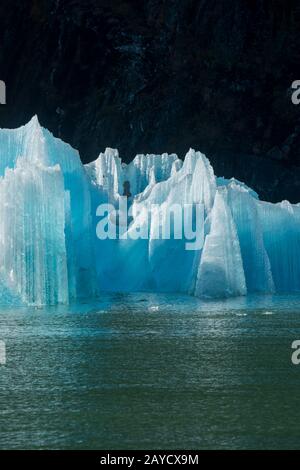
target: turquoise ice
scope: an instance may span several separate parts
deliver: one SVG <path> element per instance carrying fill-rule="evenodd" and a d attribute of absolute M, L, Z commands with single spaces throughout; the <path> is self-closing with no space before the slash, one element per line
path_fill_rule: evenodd
<path fill-rule="evenodd" d="M 124 291 L 180 292 L 204 298 L 222 298 L 256 293 L 300 292 L 300 206 L 284 202 L 276 204 L 261 201 L 256 193 L 238 180 L 216 177 L 208 159 L 202 153 L 190 149 L 183 162 L 175 154 L 149 155 L 137 155 L 131 163 L 123 164 L 117 150 L 107 148 L 97 160 L 87 165 L 82 165 L 78 152 L 40 126 L 36 116 L 27 125 L 15 130 L 0 129 L 0 304 L 52 305 L 101 296 L 101 292 Z M 204 243 L 201 249 L 189 251 L 183 239 L 158 239 L 155 235 L 167 222 L 158 215 L 161 208 L 171 207 L 175 204 L 192 207 L 202 205 L 204 209 Z M 132 214 L 125 238 L 100 240 L 96 234 L 96 228 L 99 221 L 96 211 L 100 204 L 117 204 L 123 194 L 127 195 Z M 148 236 L 135 239 L 129 236 L 138 229 Z M 154 204 L 157 209 L 148 220 L 146 215 Z"/>

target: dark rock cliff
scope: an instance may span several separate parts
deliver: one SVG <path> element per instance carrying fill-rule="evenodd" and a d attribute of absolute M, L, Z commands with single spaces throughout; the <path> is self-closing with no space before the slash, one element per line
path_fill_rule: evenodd
<path fill-rule="evenodd" d="M 285 198 L 300 202 L 300 107 L 291 103 L 291 83 L 300 78 L 300 3 L 296 0 L 78 0 L 35 0 L 18 2 L 0 0 L 0 77 L 7 84 L 7 106 L 0 106 L 0 127 L 15 127 L 25 123 L 36 112 L 42 124 L 78 149 L 84 162 L 92 160 L 107 146 L 119 148 L 122 157 L 128 161 L 137 153 L 175 152 L 183 156 L 190 146 L 202 150 L 210 158 L 218 175 L 233 176 L 243 180 L 259 192 L 262 198 L 276 201 Z"/>

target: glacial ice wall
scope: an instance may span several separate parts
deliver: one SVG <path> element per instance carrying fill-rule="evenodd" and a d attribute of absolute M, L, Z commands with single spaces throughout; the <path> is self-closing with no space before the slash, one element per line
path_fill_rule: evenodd
<path fill-rule="evenodd" d="M 217 178 L 209 161 L 202 153 L 190 149 L 183 162 L 175 155 L 138 155 L 129 165 L 123 164 L 116 149 L 106 149 L 95 162 L 82 166 L 78 152 L 41 127 L 36 116 L 27 125 L 15 130 L 0 129 L 0 305 L 51 305 L 99 296 L 104 291 L 135 291 L 180 292 L 204 298 L 221 298 L 252 293 L 300 292 L 300 206 L 284 202 L 276 204 L 260 201 L 258 195 L 244 184 L 234 179 Z M 176 237 L 175 230 L 161 214 L 174 205 L 191 208 L 187 216 L 193 223 L 196 207 L 201 206 L 203 211 L 203 242 L 198 249 L 188 250 L 185 239 Z M 118 204 L 123 194 L 127 196 L 132 214 L 122 239 L 99 239 L 96 232 L 100 217 L 96 210 L 100 204 Z M 156 236 L 167 227 L 171 236 L 163 239 Z M 149 220 L 150 207 L 155 207 Z"/>
<path fill-rule="evenodd" d="M 16 130 L 0 130 L 0 242 L 1 246 L 0 261 L 1 283 L 25 304 L 41 305 L 58 303 L 96 295 L 97 291 L 93 245 L 93 233 L 91 211 L 91 200 L 89 179 L 76 151 L 41 127 L 36 116 L 26 125 Z"/>

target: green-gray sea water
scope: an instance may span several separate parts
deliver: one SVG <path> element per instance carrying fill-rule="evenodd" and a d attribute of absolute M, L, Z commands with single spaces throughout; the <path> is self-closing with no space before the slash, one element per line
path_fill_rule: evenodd
<path fill-rule="evenodd" d="M 9 309 L 0 311 L 0 339 L 6 343 L 6 365 L 0 366 L 0 449 L 260 449 L 300 449 L 300 366 L 293 365 L 291 343 L 300 337 L 300 296 L 249 297 L 217 302 L 204 302 L 191 297 L 171 295 L 129 294 L 106 295 L 96 303 L 41 309 Z"/>

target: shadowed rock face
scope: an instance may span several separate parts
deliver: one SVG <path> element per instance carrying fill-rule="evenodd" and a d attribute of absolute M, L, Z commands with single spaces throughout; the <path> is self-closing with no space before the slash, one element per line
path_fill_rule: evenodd
<path fill-rule="evenodd" d="M 128 161 L 137 153 L 177 152 L 182 157 L 191 146 L 209 154 L 217 174 L 241 178 L 264 198 L 275 201 L 284 198 L 300 202 L 300 108 L 291 103 L 291 83 L 299 78 L 300 46 L 300 6 L 297 0 L 280 0 L 276 2 L 269 0 L 147 0 L 68 0 L 36 0 L 17 2 L 2 0 L 0 6 L 0 78 L 6 81 L 8 105 L 0 107 L 0 126 L 17 128 L 37 112 L 42 124 L 63 139 L 79 149 L 84 162 L 91 161 L 107 146 L 118 148 L 123 159 Z"/>

